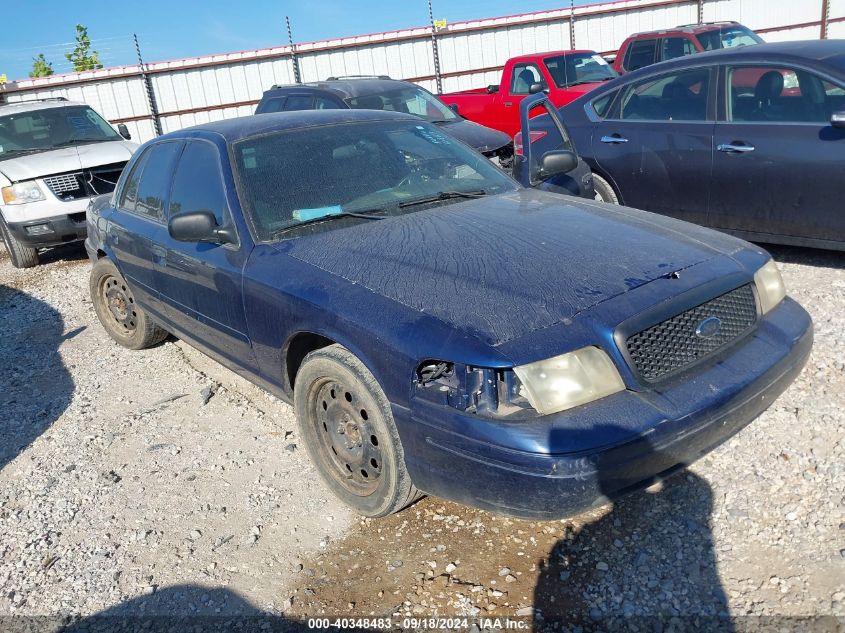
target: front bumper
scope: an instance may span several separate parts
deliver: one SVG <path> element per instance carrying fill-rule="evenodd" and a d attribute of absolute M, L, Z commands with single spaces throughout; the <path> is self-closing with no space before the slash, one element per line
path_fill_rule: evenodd
<path fill-rule="evenodd" d="M 78 213 L 59 215 L 41 219 L 7 223 L 9 231 L 19 242 L 32 247 L 47 247 L 84 240 L 86 236 L 86 224 L 85 211 Z"/>
<path fill-rule="evenodd" d="M 694 372 L 647 392 L 623 392 L 571 411 L 520 422 L 497 422 L 415 399 L 412 412 L 394 405 L 394 414 L 403 444 L 406 463 L 416 487 L 428 493 L 469 505 L 524 518 L 555 519 L 573 515 L 648 484 L 691 463 L 732 436 L 763 412 L 798 376 L 810 353 L 813 339 L 811 318 L 797 303 L 787 298 L 761 320 L 754 332 L 723 355 L 711 360 Z"/>

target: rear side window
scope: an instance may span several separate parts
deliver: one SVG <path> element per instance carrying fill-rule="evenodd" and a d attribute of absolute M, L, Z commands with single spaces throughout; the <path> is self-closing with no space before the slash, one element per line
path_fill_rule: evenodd
<path fill-rule="evenodd" d="M 697 52 L 691 40 L 685 37 L 673 37 L 663 39 L 661 49 L 661 60 L 665 61 L 696 53 Z"/>
<path fill-rule="evenodd" d="M 207 210 L 213 213 L 219 226 L 226 224 L 228 217 L 228 207 L 220 170 L 217 149 L 209 143 L 195 140 L 187 145 L 176 169 L 169 206 L 169 215 L 172 216 L 181 212 L 189 212 Z"/>
<path fill-rule="evenodd" d="M 631 43 L 626 53 L 624 64 L 624 68 L 628 71 L 632 71 L 655 63 L 655 56 L 657 40 L 653 39 L 646 39 L 642 40 L 636 40 Z"/>
<path fill-rule="evenodd" d="M 710 78 L 710 68 L 696 68 L 638 82 L 629 88 L 622 101 L 621 118 L 629 120 L 698 121 L 706 121 Z"/>
<path fill-rule="evenodd" d="M 147 161 L 149 159 L 151 148 L 147 148 L 144 152 L 135 162 L 123 187 L 118 204 L 121 209 L 134 211 L 137 195 L 140 176 Z"/>
<path fill-rule="evenodd" d="M 613 92 L 593 101 L 591 105 L 596 115 L 600 118 L 606 118 L 614 99 L 618 91 L 617 92 Z"/>
<path fill-rule="evenodd" d="M 138 214 L 146 216 L 152 219 L 163 221 L 164 217 L 163 206 L 167 196 L 176 159 L 181 148 L 181 142 L 163 142 L 152 146 L 149 151 L 149 156 L 143 169 L 137 190 L 137 197 L 133 211 Z"/>
<path fill-rule="evenodd" d="M 261 113 L 269 113 L 282 111 L 282 109 L 286 100 L 286 97 L 276 97 L 265 100 L 263 103 L 261 103 L 259 111 Z"/>
<path fill-rule="evenodd" d="M 312 109 L 313 99 L 312 95 L 289 95 L 283 106 L 283 111 L 289 111 L 308 110 Z"/>

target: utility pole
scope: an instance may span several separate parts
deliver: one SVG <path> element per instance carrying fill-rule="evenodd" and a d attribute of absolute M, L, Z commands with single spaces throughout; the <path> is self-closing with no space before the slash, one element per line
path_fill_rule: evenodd
<path fill-rule="evenodd" d="M 438 95 L 443 92 L 438 45 L 436 35 L 436 28 L 433 15 L 432 1 L 428 0 L 428 8 L 430 20 L 432 50 L 436 83 Z"/>
<path fill-rule="evenodd" d="M 570 0 L 569 30 L 570 38 L 570 49 L 574 50 L 576 46 L 575 41 L 575 27 L 574 4 L 574 0 Z"/>
<path fill-rule="evenodd" d="M 698 0 L 698 25 L 703 24 L 704 20 L 704 4 L 705 0 Z"/>
<path fill-rule="evenodd" d="M 151 80 L 146 71 L 146 66 L 143 60 L 137 34 L 133 34 L 134 43 L 137 55 L 142 80 L 144 83 L 150 112 L 152 117 L 153 125 L 156 136 L 162 135 L 162 129 L 158 110 L 154 92 Z"/>
<path fill-rule="evenodd" d="M 286 19 L 287 32 L 291 49 L 291 59 L 293 68 L 294 80 L 296 84 L 302 84 L 298 60 L 296 52 L 296 46 L 293 41 L 291 25 L 289 15 L 284 18 Z"/>

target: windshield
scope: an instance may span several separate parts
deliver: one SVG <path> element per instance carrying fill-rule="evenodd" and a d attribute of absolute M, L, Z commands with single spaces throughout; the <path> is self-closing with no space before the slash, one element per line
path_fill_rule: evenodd
<path fill-rule="evenodd" d="M 389 215 L 413 212 L 431 205 L 407 203 L 457 192 L 496 194 L 517 189 L 516 183 L 497 169 L 484 157 L 427 123 L 404 120 L 348 123 L 284 131 L 238 141 L 233 148 L 243 207 L 250 216 L 260 241 L 276 240 L 280 232 L 295 226 L 346 213 Z M 430 204 L 450 204 L 463 199 L 451 194 Z M 325 226 L 349 226 L 341 222 L 326 222 Z M 285 236 L 295 236 L 298 231 L 288 231 Z"/>
<path fill-rule="evenodd" d="M 110 125 L 88 106 L 65 106 L 53 108 L 40 109 L 0 116 L 0 160 L 11 157 L 16 154 L 39 152 L 79 144 L 106 141 L 123 140 Z"/>
<path fill-rule="evenodd" d="M 764 40 L 751 30 L 741 25 L 735 26 L 728 26 L 698 34 L 697 37 L 705 51 L 715 50 L 721 48 L 731 48 L 764 43 Z"/>
<path fill-rule="evenodd" d="M 433 95 L 422 88 L 414 86 L 408 86 L 400 89 L 376 94 L 365 95 L 346 99 L 346 103 L 353 109 L 385 110 L 415 115 L 430 121 L 451 121 L 460 118 Z"/>
<path fill-rule="evenodd" d="M 551 76 L 557 87 L 562 88 L 578 84 L 605 81 L 615 78 L 617 74 L 603 58 L 596 53 L 589 52 L 587 53 L 575 53 L 546 58 L 544 62 Z"/>

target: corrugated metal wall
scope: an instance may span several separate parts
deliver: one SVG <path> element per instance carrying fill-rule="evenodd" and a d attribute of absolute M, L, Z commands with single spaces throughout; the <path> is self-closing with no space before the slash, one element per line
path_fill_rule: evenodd
<path fill-rule="evenodd" d="M 290 46 L 271 48 L 147 64 L 146 69 L 151 82 L 164 132 L 210 121 L 251 114 L 263 91 L 275 84 L 294 83 Z M 500 67 L 513 55 L 570 48 L 570 9 L 563 9 L 455 23 L 437 33 L 444 92 L 498 84 Z M 380 74 L 409 79 L 435 92 L 434 67 L 429 28 L 424 27 L 296 45 L 302 81 L 321 80 L 333 75 Z M 155 135 L 144 83 L 137 65 L 21 81 L 4 91 L 9 102 L 24 98 L 60 96 L 88 103 L 110 120 L 127 123 L 135 140 L 146 141 Z M 699 0 L 624 0 L 577 7 L 574 13 L 575 47 L 606 52 L 614 51 L 630 33 L 698 22 Z M 737 20 L 756 30 L 770 41 L 819 38 L 821 30 L 823 0 L 702 0 L 704 21 Z M 828 37 L 845 39 L 845 0 L 829 0 Z"/>

